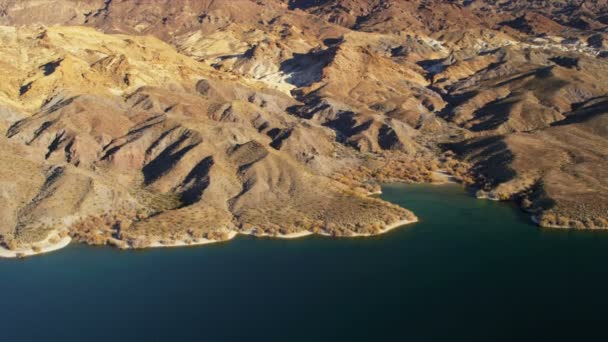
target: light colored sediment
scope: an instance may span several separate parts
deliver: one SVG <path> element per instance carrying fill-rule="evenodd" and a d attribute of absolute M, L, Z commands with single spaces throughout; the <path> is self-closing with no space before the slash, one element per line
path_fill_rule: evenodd
<path fill-rule="evenodd" d="M 475 194 L 475 195 L 477 199 L 481 199 L 493 201 L 497 201 L 497 202 L 501 201 L 497 196 L 491 193 L 481 190 Z"/>
<path fill-rule="evenodd" d="M 457 183 L 457 179 L 452 175 L 447 172 L 442 170 L 437 170 L 439 171 L 434 171 L 432 172 L 434 176 L 434 182 L 430 184 L 438 184 L 438 185 L 450 183 Z"/>
<path fill-rule="evenodd" d="M 263 237 L 283 239 L 295 239 L 313 235 L 314 233 L 306 230 L 287 234 L 275 234 L 261 233 L 263 232 L 258 233 L 253 230 L 248 230 L 244 231 L 239 231 L 239 234 L 258 237 Z"/>
<path fill-rule="evenodd" d="M 323 231 L 316 233 L 307 230 L 286 234 L 278 234 L 258 233 L 252 230 L 238 232 L 230 231 L 227 240 L 220 240 L 200 239 L 189 243 L 183 240 L 163 243 L 159 240 L 153 242 L 145 248 L 179 247 L 196 246 L 232 240 L 238 234 L 249 236 L 282 239 L 297 239 L 317 234 L 324 236 L 335 236 Z M 389 225 L 386 225 L 385 228 L 374 234 L 368 233 L 352 233 L 351 235 L 339 236 L 337 237 L 369 237 L 384 234 L 395 229 L 409 224 L 418 222 L 418 218 L 411 220 L 401 220 Z"/>
<path fill-rule="evenodd" d="M 386 227 L 377 234 L 373 234 L 376 235 L 383 234 L 395 229 L 406 225 L 415 223 L 419 222 L 419 220 L 416 216 L 414 219 L 408 220 L 404 220 L 398 221 L 392 224 L 387 225 Z M 371 234 L 367 234 L 369 235 L 360 235 L 363 236 L 371 236 Z"/>
<path fill-rule="evenodd" d="M 349 235 L 343 235 L 337 236 L 332 234 L 325 231 L 321 231 L 317 233 L 309 231 L 301 231 L 293 233 L 285 234 L 276 234 L 258 233 L 252 230 L 244 231 L 240 231 L 239 234 L 252 236 L 259 237 L 263 237 L 283 239 L 295 239 L 313 235 L 317 234 L 324 236 L 345 238 L 354 237 L 368 237 L 380 235 L 387 233 L 397 228 L 402 227 L 406 225 L 418 222 L 418 218 L 410 220 L 401 220 L 391 224 L 385 226 L 383 229 L 376 233 L 357 233 L 353 232 Z"/>
<path fill-rule="evenodd" d="M 19 248 L 14 250 L 10 250 L 4 247 L 0 247 L 0 257 L 5 258 L 17 258 L 26 257 L 43 254 L 59 250 L 69 245 L 71 241 L 71 237 L 67 236 L 61 237 L 59 232 L 55 231 L 50 234 L 45 240 L 32 244 L 37 246 L 38 251 L 35 251 L 33 247 L 31 246 Z M 60 239 L 55 243 L 51 243 L 51 240 L 56 239 L 54 238 Z"/>
<path fill-rule="evenodd" d="M 144 248 L 152 248 L 175 247 L 183 247 L 204 245 L 228 241 L 233 239 L 237 234 L 235 231 L 229 231 L 226 240 L 219 240 L 209 239 L 203 238 L 189 242 L 182 240 L 173 241 L 167 242 L 161 242 L 161 240 L 157 240 L 153 242 L 149 245 Z"/>
<path fill-rule="evenodd" d="M 230 231 L 225 240 L 216 240 L 203 238 L 191 241 L 180 240 L 174 241 L 166 241 L 156 240 L 143 248 L 159 248 L 180 247 L 197 246 L 210 244 L 232 240 L 239 234 L 260 237 L 265 237 L 281 239 L 295 239 L 313 235 L 316 233 L 308 231 L 302 231 L 286 234 L 277 234 L 257 233 L 253 231 L 239 231 L 241 232 Z M 61 238 L 59 232 L 52 232 L 46 240 L 33 244 L 41 248 L 37 252 L 31 247 L 10 250 L 0 246 L 0 257 L 9 258 L 27 257 L 47 253 L 61 249 L 68 246 L 72 239 L 68 236 Z M 418 218 L 411 220 L 401 220 L 385 226 L 385 228 L 374 234 L 370 233 L 351 233 L 353 234 L 337 237 L 367 237 L 381 235 L 400 227 L 413 223 L 418 222 Z M 325 236 L 335 236 L 323 231 L 316 234 Z M 61 239 L 56 243 L 49 242 L 54 238 L 59 238 Z"/>
<path fill-rule="evenodd" d="M 367 237 L 381 235 L 389 232 L 393 230 L 404 226 L 410 224 L 415 223 L 419 221 L 418 218 L 415 218 L 411 220 L 401 220 L 391 224 L 387 225 L 381 230 L 377 233 L 373 234 L 367 233 L 362 234 L 360 233 L 356 233 L 351 237 Z"/>
<path fill-rule="evenodd" d="M 309 236 L 315 234 L 309 231 L 301 231 L 299 232 L 292 233 L 286 234 L 280 234 L 274 237 L 284 239 L 295 239 L 304 237 Z"/>
<path fill-rule="evenodd" d="M 391 224 L 387 225 L 381 230 L 377 233 L 353 233 L 349 235 L 339 236 L 337 237 L 347 237 L 345 238 L 354 237 L 368 237 L 381 235 L 389 232 L 397 228 L 410 224 L 414 223 L 419 222 L 418 218 L 410 220 L 401 220 Z M 335 235 L 323 231 L 318 234 L 325 236 L 330 236 L 334 237 Z"/>

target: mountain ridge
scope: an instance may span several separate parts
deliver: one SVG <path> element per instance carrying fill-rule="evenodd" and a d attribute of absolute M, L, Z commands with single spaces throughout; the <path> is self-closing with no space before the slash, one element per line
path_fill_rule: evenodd
<path fill-rule="evenodd" d="M 608 228 L 606 113 L 604 103 L 608 85 L 600 76 L 607 71 L 604 46 L 606 1 L 510 2 L 497 5 L 489 1 L 179 1 L 81 1 L 74 0 L 0 1 L 1 69 L 7 79 L 0 87 L 0 128 L 4 129 L 1 158 L 14 165 L 1 176 L 6 221 L 0 228 L 5 248 L 29 248 L 57 229 L 87 243 L 133 247 L 227 239 L 236 233 L 278 236 L 310 232 L 340 236 L 372 235 L 397 222 L 414 222 L 414 213 L 366 195 L 378 191 L 380 181 L 440 182 L 443 171 L 478 189 L 478 197 L 515 200 L 545 227 Z M 18 182 L 11 180 L 21 167 L 28 170 Z"/>

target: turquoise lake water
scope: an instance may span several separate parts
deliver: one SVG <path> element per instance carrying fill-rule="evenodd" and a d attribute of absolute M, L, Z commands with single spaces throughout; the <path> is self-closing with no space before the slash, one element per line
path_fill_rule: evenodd
<path fill-rule="evenodd" d="M 608 232 L 540 230 L 512 205 L 474 199 L 457 186 L 392 185 L 384 187 L 383 198 L 412 209 L 422 221 L 375 238 L 339 239 L 311 237 L 291 241 L 240 237 L 230 242 L 193 248 L 129 251 L 73 245 L 55 253 L 23 260 L 0 260 L 0 341 L 421 341 L 528 341 L 561 340 L 584 341 L 608 336 Z"/>

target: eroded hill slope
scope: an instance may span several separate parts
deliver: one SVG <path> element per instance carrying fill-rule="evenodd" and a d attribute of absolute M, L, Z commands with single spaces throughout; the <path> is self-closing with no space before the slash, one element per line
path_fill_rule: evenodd
<path fill-rule="evenodd" d="M 135 247 L 225 239 L 237 232 L 270 235 L 312 232 L 336 235 L 375 235 L 396 222 L 415 219 L 412 213 L 368 196 L 385 180 L 436 181 L 444 171 L 479 189 L 479 196 L 515 200 L 536 216 L 542 226 L 608 228 L 606 111 L 608 52 L 604 47 L 607 7 L 604 1 L 513 1 L 497 4 L 492 1 L 362 1 L 249 1 L 88 1 L 68 0 L 0 1 L 0 69 L 6 80 L 0 84 L 1 159 L 12 166 L 1 171 L 4 222 L 0 229 L 5 245 L 32 244 L 59 228 L 86 242 Z"/>

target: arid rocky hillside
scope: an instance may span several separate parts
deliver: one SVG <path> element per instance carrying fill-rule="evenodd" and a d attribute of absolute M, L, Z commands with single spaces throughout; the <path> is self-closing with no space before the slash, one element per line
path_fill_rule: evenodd
<path fill-rule="evenodd" d="M 478 190 L 478 196 L 517 201 L 544 226 L 608 229 L 608 51 L 605 47 L 608 7 L 605 1 L 522 1 L 274 0 L 153 0 L 144 2 L 127 0 L 0 0 L 0 68 L 5 80 L 0 85 L 0 160 L 0 191 L 2 220 L 0 230 L 4 246 L 12 248 L 33 244 L 59 230 L 88 243 L 135 247 L 229 239 L 235 232 L 286 237 L 309 232 L 341 236 L 377 234 L 396 223 L 415 219 L 414 214 L 368 195 L 379 189 L 379 182 L 390 180 L 434 182 L 446 171 Z"/>

